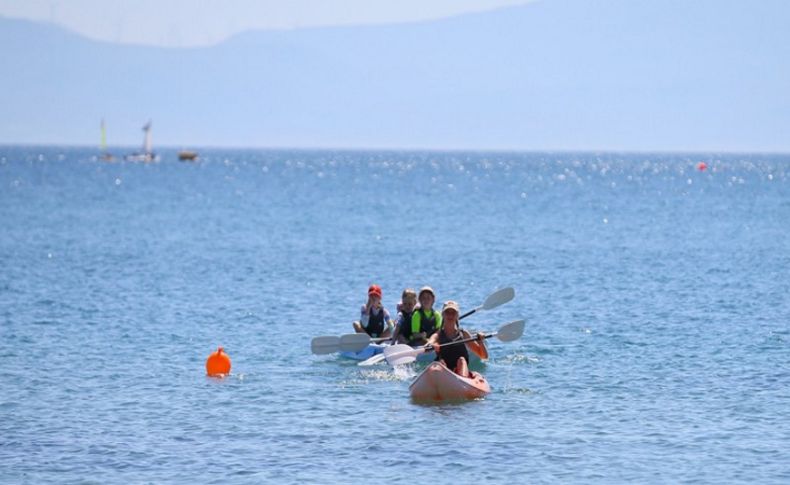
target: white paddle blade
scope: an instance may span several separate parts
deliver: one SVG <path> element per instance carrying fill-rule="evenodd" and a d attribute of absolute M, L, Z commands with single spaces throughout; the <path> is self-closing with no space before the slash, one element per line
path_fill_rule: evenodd
<path fill-rule="evenodd" d="M 504 288 L 495 292 L 488 297 L 482 306 L 482 309 L 487 310 L 497 307 L 512 300 L 515 294 L 514 290 L 511 286 L 507 288 Z"/>
<path fill-rule="evenodd" d="M 519 338 L 523 335 L 525 324 L 525 320 L 518 320 L 506 324 L 501 327 L 496 334 L 498 339 L 504 342 L 508 342 L 513 341 Z"/>
<path fill-rule="evenodd" d="M 391 357 L 386 361 L 393 367 L 395 367 L 412 363 L 417 360 L 417 356 L 413 354 L 409 354 L 407 355 L 396 355 Z"/>
<path fill-rule="evenodd" d="M 408 350 L 401 352 L 395 352 L 395 353 L 384 357 L 387 359 L 387 363 L 393 367 L 398 367 L 396 366 L 410 364 L 416 360 L 418 355 L 422 353 L 422 349 L 412 349 L 410 346 Z"/>
<path fill-rule="evenodd" d="M 339 342 L 339 347 L 340 351 L 349 352 L 358 352 L 364 349 L 371 343 L 371 339 L 369 335 L 365 333 L 355 333 L 353 334 L 347 334 L 340 337 Z"/>
<path fill-rule="evenodd" d="M 328 354 L 340 351 L 340 338 L 336 336 L 321 336 L 314 338 L 311 342 L 311 350 L 313 354 L 320 355 Z"/>
<path fill-rule="evenodd" d="M 386 357 L 383 353 L 379 353 L 365 360 L 358 363 L 357 365 L 360 366 L 370 366 L 375 365 L 381 362 L 385 361 Z"/>
<path fill-rule="evenodd" d="M 417 357 L 419 355 L 424 352 L 424 348 L 419 348 L 415 349 L 408 345 L 404 344 L 400 344 L 391 346 L 384 349 L 383 353 L 388 363 L 393 366 L 402 365 L 413 362 Z"/>
<path fill-rule="evenodd" d="M 402 353 L 407 351 L 411 351 L 415 350 L 410 346 L 405 344 L 399 344 L 393 345 L 388 347 L 383 350 L 383 355 L 387 356 L 389 355 L 393 355 L 397 353 Z"/>

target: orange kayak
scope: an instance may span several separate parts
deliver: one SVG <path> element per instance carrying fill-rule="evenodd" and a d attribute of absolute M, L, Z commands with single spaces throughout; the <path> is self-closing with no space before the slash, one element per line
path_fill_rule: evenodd
<path fill-rule="evenodd" d="M 476 399 L 481 398 L 490 393 L 490 387 L 481 374 L 470 371 L 470 377 L 463 377 L 450 370 L 442 362 L 433 362 L 420 373 L 409 388 L 412 399 L 418 401 L 438 402 Z"/>

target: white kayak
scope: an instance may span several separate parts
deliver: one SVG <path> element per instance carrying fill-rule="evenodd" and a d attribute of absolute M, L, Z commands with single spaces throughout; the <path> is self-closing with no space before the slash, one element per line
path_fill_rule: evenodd
<path fill-rule="evenodd" d="M 482 375 L 476 372 L 470 371 L 470 377 L 463 377 L 450 370 L 441 362 L 433 362 L 423 370 L 409 387 L 410 394 L 413 400 L 425 402 L 435 402 L 479 399 L 490 393 L 490 387 Z"/>

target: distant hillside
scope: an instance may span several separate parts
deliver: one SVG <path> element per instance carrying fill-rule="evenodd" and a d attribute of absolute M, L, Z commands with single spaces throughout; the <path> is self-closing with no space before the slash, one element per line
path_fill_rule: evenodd
<path fill-rule="evenodd" d="M 47 25 L 0 18 L 0 107 L 0 142 L 97 144 L 99 119 L 106 117 L 110 144 L 138 144 L 143 122 L 153 118 L 154 144 L 200 145 L 558 149 L 655 149 L 790 150 L 790 42 L 788 9 L 780 0 L 755 2 L 727 0 L 640 2 L 625 1 L 547 0 L 524 6 L 430 22 L 390 26 L 327 28 L 280 32 L 248 32 L 212 48 L 176 49 L 122 46 L 91 41 Z"/>

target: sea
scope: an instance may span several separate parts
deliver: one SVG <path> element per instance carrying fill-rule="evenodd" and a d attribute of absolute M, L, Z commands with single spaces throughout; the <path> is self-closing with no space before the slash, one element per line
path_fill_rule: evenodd
<path fill-rule="evenodd" d="M 93 147 L 3 146 L 0 154 L 0 483 L 47 483 L 507 483 L 790 483 L 790 154 L 504 152 L 200 149 L 197 162 L 179 162 L 175 150 L 163 150 L 157 163 L 104 161 Z M 384 304 L 394 315 L 402 289 L 432 286 L 439 301 L 458 300 L 463 312 L 479 306 L 496 290 L 512 286 L 516 298 L 497 308 L 479 311 L 461 323 L 469 331 L 493 332 L 512 320 L 525 319 L 524 335 L 516 341 L 487 340 L 490 358 L 478 367 L 493 389 L 482 401 L 427 405 L 410 401 L 408 387 L 423 365 L 359 367 L 354 359 L 310 353 L 313 337 L 348 334 L 372 283 L 382 286 Z M 232 360 L 231 374 L 224 378 L 206 377 L 205 359 L 221 345 Z"/>

